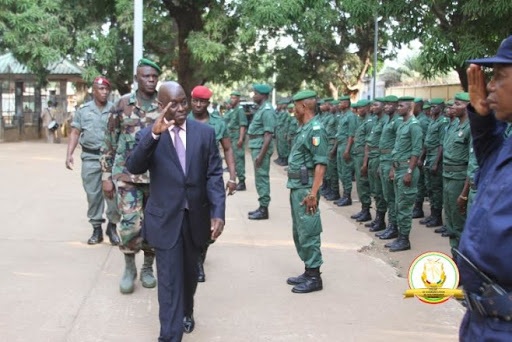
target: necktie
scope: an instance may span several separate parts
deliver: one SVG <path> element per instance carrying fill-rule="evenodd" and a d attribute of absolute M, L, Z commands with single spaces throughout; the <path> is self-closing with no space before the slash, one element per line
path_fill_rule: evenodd
<path fill-rule="evenodd" d="M 178 126 L 174 126 L 172 129 L 175 135 L 174 144 L 175 149 L 177 153 L 180 163 L 184 173 L 186 173 L 186 152 L 185 147 L 182 140 L 179 135 L 179 132 L 181 128 Z"/>

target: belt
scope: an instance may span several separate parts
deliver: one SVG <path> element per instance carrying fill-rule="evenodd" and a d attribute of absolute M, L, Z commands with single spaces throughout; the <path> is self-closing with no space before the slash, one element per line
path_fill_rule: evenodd
<path fill-rule="evenodd" d="M 98 155 L 100 154 L 100 149 L 90 149 L 82 146 L 82 151 L 88 153 Z"/>
<path fill-rule="evenodd" d="M 497 294 L 489 296 L 480 295 L 470 292 L 464 291 L 467 310 L 480 314 L 481 316 L 493 318 L 508 322 L 512 322 L 512 293 L 508 293 L 501 295 Z"/>
<path fill-rule="evenodd" d="M 263 134 L 259 134 L 253 135 L 248 134 L 249 141 L 250 140 L 251 140 L 259 138 L 264 136 Z"/>
<path fill-rule="evenodd" d="M 300 171 L 288 171 L 288 178 L 291 179 L 300 179 Z M 313 176 L 313 170 L 309 169 L 308 170 L 308 174 L 309 176 Z"/>
<path fill-rule="evenodd" d="M 443 170 L 446 171 L 450 172 L 461 171 L 466 171 L 468 166 L 467 164 L 452 165 L 448 165 L 444 164 L 443 166 Z"/>
<path fill-rule="evenodd" d="M 390 154 L 392 151 L 392 149 L 380 149 L 380 153 L 383 154 Z"/>
<path fill-rule="evenodd" d="M 405 167 L 409 167 L 409 161 L 393 161 L 393 167 L 396 168 Z"/>

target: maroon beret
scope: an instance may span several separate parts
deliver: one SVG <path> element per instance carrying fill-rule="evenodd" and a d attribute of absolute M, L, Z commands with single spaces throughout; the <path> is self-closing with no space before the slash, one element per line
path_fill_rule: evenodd
<path fill-rule="evenodd" d="M 95 84 L 101 85 L 105 85 L 109 87 L 111 87 L 111 85 L 109 81 L 106 77 L 100 76 L 99 76 L 95 78 L 93 82 Z"/>
<path fill-rule="evenodd" d="M 193 89 L 191 93 L 192 98 L 196 98 L 200 99 L 209 100 L 213 94 L 211 90 L 205 86 L 200 85 L 193 88 Z"/>

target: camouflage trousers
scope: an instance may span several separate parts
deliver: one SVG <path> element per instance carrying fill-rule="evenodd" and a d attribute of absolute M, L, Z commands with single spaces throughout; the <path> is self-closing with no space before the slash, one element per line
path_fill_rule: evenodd
<path fill-rule="evenodd" d="M 149 196 L 149 184 L 139 184 L 121 181 L 117 180 L 116 184 L 118 209 L 121 215 L 120 225 L 118 229 L 119 235 L 121 240 L 120 249 L 123 253 L 128 254 L 138 253 L 141 249 L 145 252 L 153 253 L 153 249 L 144 241 L 141 235 L 141 231 L 143 223 L 143 211 Z"/>

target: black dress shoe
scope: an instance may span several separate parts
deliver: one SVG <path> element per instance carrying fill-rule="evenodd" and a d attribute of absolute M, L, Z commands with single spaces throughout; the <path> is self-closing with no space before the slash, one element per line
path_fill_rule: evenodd
<path fill-rule="evenodd" d="M 292 285 L 297 285 L 302 283 L 306 281 L 307 279 L 307 278 L 304 272 L 303 274 L 300 275 L 295 277 L 291 277 L 287 279 L 287 284 Z"/>
<path fill-rule="evenodd" d="M 190 333 L 194 330 L 195 326 L 195 321 L 192 314 L 189 316 L 185 316 L 183 320 L 183 331 L 186 333 Z"/>
<path fill-rule="evenodd" d="M 246 186 L 245 182 L 239 182 L 237 185 L 236 190 L 239 191 L 246 191 Z"/>
<path fill-rule="evenodd" d="M 296 285 L 292 288 L 292 292 L 295 293 L 307 293 L 317 291 L 319 291 L 323 289 L 323 285 L 321 277 L 319 275 L 317 276 L 307 276 L 305 277 L 305 281 Z"/>
<path fill-rule="evenodd" d="M 250 214 L 248 218 L 251 220 L 264 220 L 269 218 L 268 209 L 267 207 L 260 207 L 255 213 L 251 214 Z"/>

